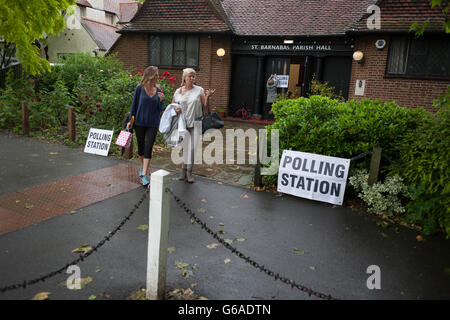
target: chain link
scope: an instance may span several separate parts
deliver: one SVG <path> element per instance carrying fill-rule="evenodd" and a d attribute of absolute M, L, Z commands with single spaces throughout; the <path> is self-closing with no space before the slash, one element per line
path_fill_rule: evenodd
<path fill-rule="evenodd" d="M 12 285 L 6 286 L 0 289 L 0 293 L 2 293 L 20 288 L 24 289 L 28 286 L 32 285 L 41 281 L 44 282 L 45 280 L 62 273 L 66 271 L 71 265 L 75 265 L 81 262 L 95 252 L 114 236 L 132 216 L 135 212 L 141 205 L 148 196 L 148 189 L 146 189 L 144 193 L 138 202 L 129 213 L 114 230 L 108 233 L 99 243 L 86 253 L 82 254 L 78 258 L 71 262 L 67 264 L 63 267 L 57 270 L 35 279 L 26 281 Z"/>
<path fill-rule="evenodd" d="M 368 155 L 372 154 L 372 151 L 367 151 L 365 152 L 364 152 L 358 155 L 351 158 L 350 159 L 351 161 L 355 161 L 365 157 Z"/>
<path fill-rule="evenodd" d="M 195 213 L 177 196 L 173 192 L 170 188 L 166 188 L 166 192 L 170 193 L 173 197 L 176 203 L 189 215 L 190 219 L 194 221 L 199 224 L 201 228 L 205 230 L 208 233 L 226 248 L 252 266 L 258 269 L 276 280 L 278 280 L 292 287 L 292 288 L 296 288 L 309 295 L 310 296 L 315 296 L 322 299 L 333 300 L 339 300 L 328 295 L 315 291 L 283 276 L 270 270 L 263 265 L 261 265 L 232 246 L 222 238 L 215 232 L 210 229 L 201 219 L 197 217 Z"/>

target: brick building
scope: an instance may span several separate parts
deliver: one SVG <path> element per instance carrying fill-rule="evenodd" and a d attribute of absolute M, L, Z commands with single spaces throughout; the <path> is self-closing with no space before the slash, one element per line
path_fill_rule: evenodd
<path fill-rule="evenodd" d="M 243 105 L 255 115 L 268 115 L 265 107 L 266 81 L 270 74 L 284 75 L 286 79 L 284 87 L 278 89 L 280 94 L 290 92 L 298 96 L 308 95 L 313 75 L 320 81 L 326 81 L 346 98 L 351 99 L 370 98 L 384 101 L 395 100 L 401 105 L 409 107 L 421 106 L 430 109 L 433 100 L 440 94 L 445 93 L 450 82 L 450 40 L 441 27 L 445 18 L 440 8 L 431 8 L 428 0 L 362 0 L 338 1 L 316 0 L 287 0 L 281 1 L 261 0 L 147 0 L 131 22 L 119 31 L 121 36 L 111 49 L 128 68 L 135 69 L 157 64 L 162 72 L 168 71 L 180 79 L 182 69 L 188 66 L 195 68 L 198 74 L 197 81 L 203 87 L 217 89 L 210 103 L 219 107 L 226 107 L 230 116 Z M 428 29 L 418 41 L 408 30 L 414 21 L 428 21 Z M 369 29 L 368 21 L 374 17 L 373 12 L 367 13 L 371 4 L 380 9 L 380 25 L 375 29 Z M 364 59 L 358 62 L 353 60 L 355 50 L 362 52 Z M 216 53 L 219 48 L 225 49 L 225 55 L 220 59 Z"/>

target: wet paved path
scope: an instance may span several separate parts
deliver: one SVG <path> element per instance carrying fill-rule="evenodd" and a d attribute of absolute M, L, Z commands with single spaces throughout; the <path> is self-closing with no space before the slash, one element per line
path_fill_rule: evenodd
<path fill-rule="evenodd" d="M 171 187 L 201 219 L 239 250 L 264 266 L 314 290 L 343 299 L 450 299 L 450 242 L 440 236 L 428 237 L 417 243 L 415 231 L 401 226 L 385 228 L 378 226 L 379 218 L 366 213 L 290 196 L 259 192 L 198 176 L 193 186 L 172 178 Z M 35 139 L 0 134 L 0 144 L 5 152 L 0 153 L 0 205 L 4 221 L 14 215 L 22 215 L 24 220 L 6 228 L 9 232 L 0 235 L 0 287 L 32 279 L 58 269 L 78 256 L 71 252 L 83 244 L 95 245 L 116 226 L 129 213 L 144 191 L 136 182 L 136 163 L 86 154 L 79 150 L 42 142 Z M 261 300 L 282 299 L 293 300 L 314 299 L 300 291 L 274 280 L 236 256 L 221 245 L 211 246 L 216 241 L 196 224 L 192 224 L 188 216 L 172 200 L 170 213 L 169 252 L 167 268 L 167 289 L 192 288 L 199 295 L 218 300 L 233 299 Z M 51 299 L 73 299 L 85 300 L 94 295 L 99 299 L 125 299 L 138 289 L 145 286 L 148 231 L 143 231 L 138 227 L 148 224 L 148 200 L 136 212 L 130 221 L 108 242 L 80 265 L 82 278 L 92 277 L 93 281 L 81 290 L 68 290 L 64 285 L 68 275 L 62 274 L 27 288 L 0 294 L 0 299 L 30 299 L 37 293 L 43 291 L 51 292 Z M 366 271 L 369 265 L 378 265 L 381 270 L 381 290 L 369 290 L 366 285 L 368 275 Z M 181 261 L 187 265 L 190 277 L 182 277 L 182 270 L 177 267 Z M 43 210 L 42 202 L 48 202 L 48 210 Z M 81 195 L 85 191 L 93 197 Z M 25 227 L 31 220 L 34 224 Z"/>

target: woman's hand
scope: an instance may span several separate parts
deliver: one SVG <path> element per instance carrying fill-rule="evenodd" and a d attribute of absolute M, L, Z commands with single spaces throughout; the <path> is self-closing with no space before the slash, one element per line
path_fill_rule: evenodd
<path fill-rule="evenodd" d="M 207 89 L 205 93 L 205 95 L 208 99 L 209 96 L 213 95 L 216 90 L 217 89 Z"/>
<path fill-rule="evenodd" d="M 131 122 L 128 122 L 126 126 L 126 130 L 129 130 L 131 127 Z"/>
<path fill-rule="evenodd" d="M 162 101 L 164 100 L 164 94 L 162 92 L 158 92 L 158 96 L 161 102 Z"/>
<path fill-rule="evenodd" d="M 180 109 L 182 108 L 176 108 L 175 111 L 178 115 L 180 114 L 182 110 Z"/>

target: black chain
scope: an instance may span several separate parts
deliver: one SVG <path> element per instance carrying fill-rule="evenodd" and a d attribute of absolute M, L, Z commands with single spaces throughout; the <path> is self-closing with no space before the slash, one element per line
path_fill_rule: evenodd
<path fill-rule="evenodd" d="M 372 154 L 372 151 L 367 151 L 365 152 L 364 152 L 358 155 L 351 158 L 350 159 L 351 161 L 355 161 L 365 157 L 366 156 Z"/>
<path fill-rule="evenodd" d="M 200 220 L 193 211 L 177 196 L 173 192 L 170 188 L 166 188 L 166 192 L 170 193 L 173 197 L 178 205 L 190 216 L 191 220 L 193 220 L 197 223 L 208 233 L 220 243 L 232 252 L 249 264 L 277 280 L 289 285 L 293 288 L 296 288 L 306 293 L 310 296 L 313 295 L 322 299 L 333 300 L 338 300 L 330 295 L 326 295 L 296 283 L 294 281 L 282 276 L 278 273 L 272 271 L 264 266 L 259 264 L 232 246 L 228 243 L 216 233 L 209 228 L 206 223 Z"/>
<path fill-rule="evenodd" d="M 129 213 L 114 230 L 110 232 L 95 246 L 87 252 L 82 254 L 75 260 L 67 264 L 63 267 L 57 270 L 35 279 L 26 281 L 12 285 L 6 286 L 0 289 L 0 293 L 2 293 L 20 288 L 25 288 L 30 285 L 32 285 L 41 281 L 44 282 L 45 280 L 62 273 L 66 270 L 71 266 L 83 261 L 94 252 L 95 252 L 114 236 L 123 226 L 127 222 L 148 196 L 148 189 L 146 189 L 144 193 L 138 202 Z"/>

